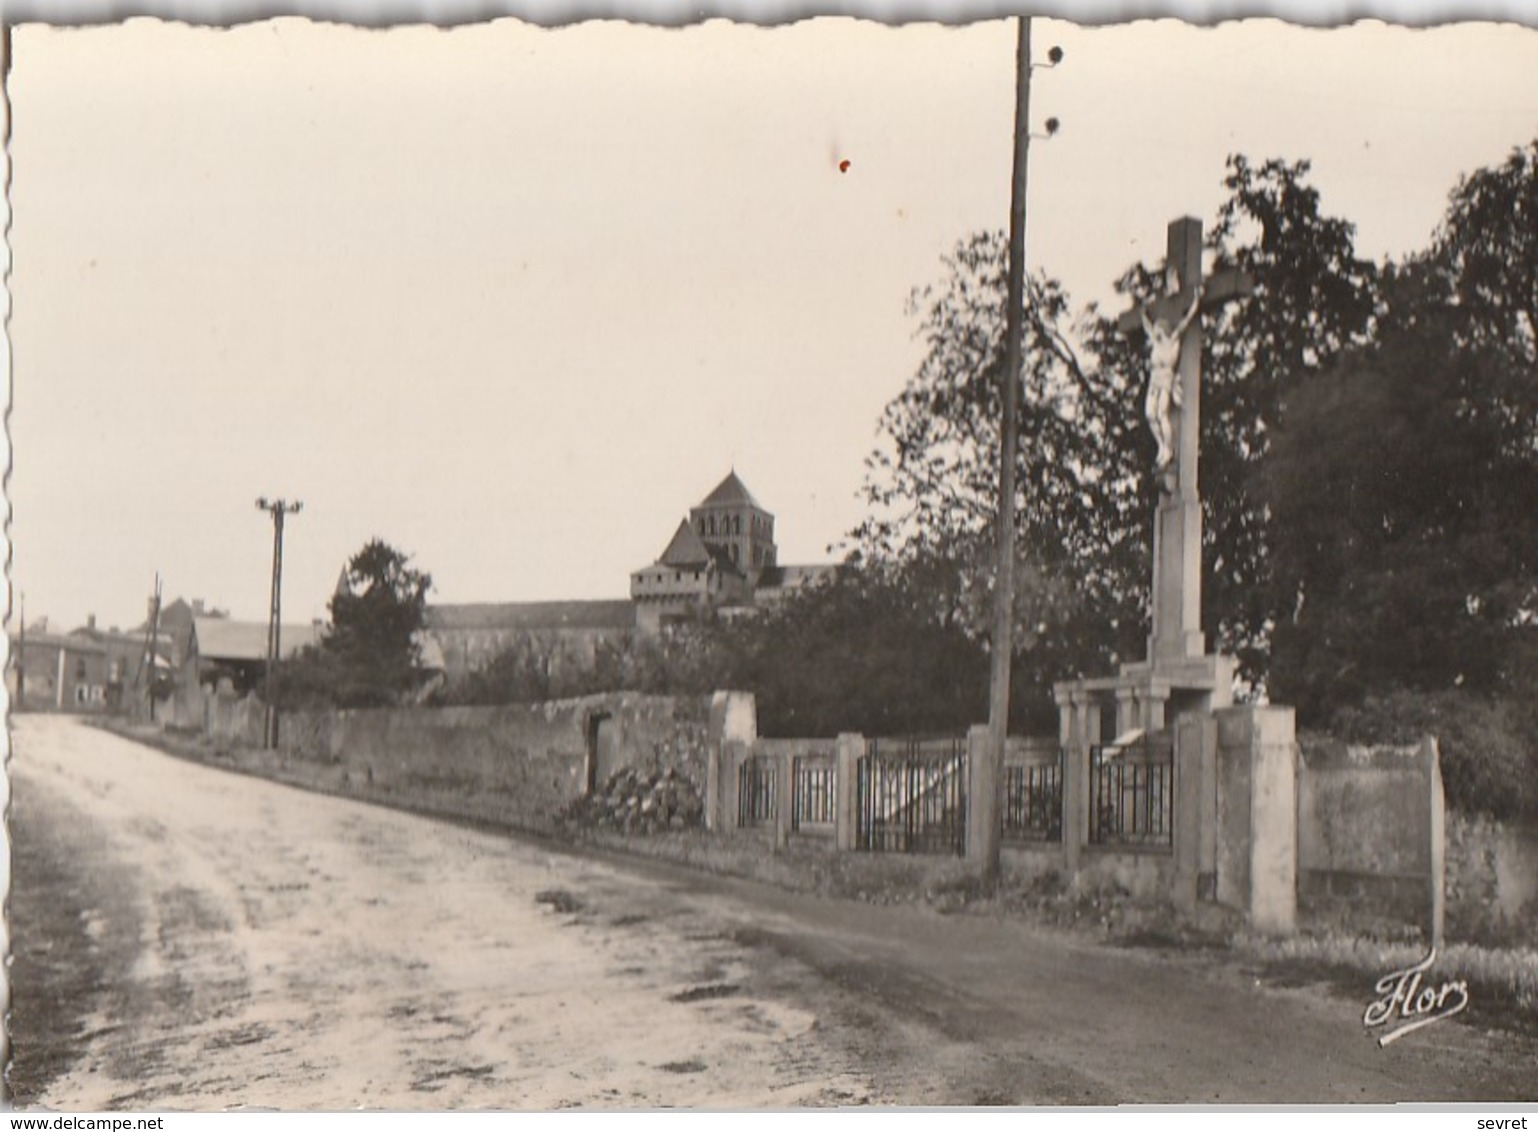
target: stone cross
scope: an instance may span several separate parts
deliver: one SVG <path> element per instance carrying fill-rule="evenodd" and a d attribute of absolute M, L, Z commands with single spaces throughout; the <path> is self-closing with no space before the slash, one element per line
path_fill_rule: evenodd
<path fill-rule="evenodd" d="M 1203 281 L 1201 221 L 1186 217 L 1169 224 L 1166 263 L 1167 293 L 1146 306 L 1127 311 L 1118 319 L 1118 329 L 1131 334 L 1153 326 L 1151 387 L 1146 401 L 1156 435 L 1160 428 L 1159 413 L 1166 413 L 1168 435 L 1160 438 L 1160 496 L 1155 525 L 1153 596 L 1153 630 L 1149 644 L 1149 660 L 1155 665 L 1204 655 L 1205 643 L 1200 623 L 1201 589 L 1201 516 L 1197 474 L 1200 431 L 1201 312 L 1252 293 L 1254 280 L 1247 274 L 1229 268 Z M 1175 350 L 1174 339 L 1156 340 L 1159 333 L 1178 337 L 1178 358 L 1158 357 L 1160 346 Z M 1154 383 L 1165 381 L 1162 392 Z"/>

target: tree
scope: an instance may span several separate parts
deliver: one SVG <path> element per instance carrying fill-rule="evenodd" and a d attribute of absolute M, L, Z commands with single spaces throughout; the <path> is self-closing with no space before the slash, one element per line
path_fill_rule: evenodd
<path fill-rule="evenodd" d="M 1067 320 L 1068 298 L 1055 282 L 1040 276 L 1028 282 L 1015 522 L 1026 568 L 1020 582 L 1024 607 L 1066 616 L 1070 608 L 1052 595 L 1073 592 L 1072 609 L 1084 613 L 1075 631 L 1044 632 L 1043 617 L 1017 617 L 1037 641 L 1073 641 L 1058 676 L 1128 658 L 1134 648 L 1145 602 L 1147 547 L 1138 514 L 1141 483 L 1126 406 L 1136 401 L 1125 382 L 1125 367 L 1083 365 L 1061 325 Z M 947 276 L 940 284 L 914 291 L 909 308 L 929 349 L 918 371 L 881 417 L 884 442 L 868 459 L 865 493 L 872 515 L 851 534 L 865 562 L 912 583 L 928 578 L 937 604 L 990 592 L 996 513 L 1005 313 L 1005 243 L 1001 233 L 982 233 L 963 240 L 944 261 Z M 1126 349 L 1103 320 L 1089 332 L 1093 351 Z M 986 616 L 975 631 L 986 636 Z"/>
<path fill-rule="evenodd" d="M 1530 367 L 1538 362 L 1538 143 L 1538 139 L 1514 150 L 1503 165 L 1479 170 L 1460 181 L 1451 194 L 1448 212 L 1437 234 L 1431 258 L 1449 274 L 1462 318 L 1461 337 L 1465 343 L 1508 354 L 1515 362 Z"/>
<path fill-rule="evenodd" d="M 365 707 L 393 705 L 421 684 L 420 635 L 426 624 L 426 597 L 432 577 L 411 567 L 409 557 L 377 538 L 371 540 L 348 561 L 329 606 L 332 619 L 320 644 L 279 667 L 276 694 L 280 703 L 289 706 L 325 702 L 338 707 Z"/>
<path fill-rule="evenodd" d="M 755 693 L 761 731 L 770 736 L 816 736 L 851 731 L 890 736 L 963 729 L 987 716 L 987 656 L 959 622 L 955 606 L 948 615 L 927 586 L 907 585 L 895 567 L 852 569 L 787 599 L 784 606 L 730 627 L 722 642 L 723 675 L 728 685 Z"/>
<path fill-rule="evenodd" d="M 1538 446 L 1533 403 L 1535 373 L 1519 330 L 1527 316 L 1515 298 L 1471 295 L 1467 255 L 1448 250 L 1449 231 L 1460 247 L 1511 248 L 1514 261 L 1530 236 L 1503 230 L 1522 224 L 1522 209 L 1468 208 L 1469 185 L 1482 183 L 1488 174 L 1476 174 L 1457 189 L 1441 241 L 1429 253 L 1384 270 L 1374 343 L 1345 355 L 1330 373 L 1313 377 L 1293 391 L 1274 439 L 1264 495 L 1273 513 L 1274 579 L 1283 610 L 1275 629 L 1271 674 L 1274 693 L 1298 705 L 1301 719 L 1320 724 L 1347 707 L 1401 690 L 1531 698 L 1525 667 L 1538 600 Z M 1497 230 L 1474 231 L 1475 218 Z"/>
<path fill-rule="evenodd" d="M 1377 270 L 1354 253 L 1354 225 L 1324 213 L 1319 192 L 1308 183 L 1310 163 L 1269 160 L 1258 166 L 1238 155 L 1230 157 L 1224 184 L 1229 193 L 1209 241 L 1219 260 L 1251 273 L 1256 291 L 1247 301 L 1229 305 L 1204 322 L 1201 463 L 1206 578 L 1202 616 L 1214 647 L 1237 657 L 1246 678 L 1264 681 L 1268 663 L 1270 630 L 1286 603 L 1271 578 L 1270 564 L 1275 542 L 1261 492 L 1271 437 L 1280 424 L 1288 394 L 1347 351 L 1368 342 L 1379 300 Z"/>

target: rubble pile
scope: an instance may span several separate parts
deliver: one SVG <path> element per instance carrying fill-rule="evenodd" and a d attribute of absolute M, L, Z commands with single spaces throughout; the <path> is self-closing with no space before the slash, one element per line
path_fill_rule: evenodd
<path fill-rule="evenodd" d="M 564 814 L 568 820 L 595 827 L 637 833 L 653 833 L 669 829 L 699 828 L 704 824 L 704 805 L 697 788 L 691 780 L 675 773 L 672 768 L 650 773 L 628 768 L 615 773 L 591 795 L 576 800 Z"/>

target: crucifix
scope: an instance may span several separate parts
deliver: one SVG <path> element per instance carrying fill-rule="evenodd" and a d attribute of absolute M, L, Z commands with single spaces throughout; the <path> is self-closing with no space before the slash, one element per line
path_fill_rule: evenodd
<path fill-rule="evenodd" d="M 1125 333 L 1143 332 L 1149 341 L 1150 373 L 1144 408 L 1157 445 L 1156 472 L 1161 490 L 1154 531 L 1153 628 L 1149 643 L 1149 659 L 1153 664 L 1201 656 L 1206 650 L 1200 623 L 1201 587 L 1201 519 L 1198 478 L 1201 346 L 1200 313 L 1253 292 L 1253 280 L 1248 274 L 1228 268 L 1202 279 L 1202 234 L 1200 221 L 1189 217 L 1173 221 L 1168 228 L 1165 295 L 1121 315 L 1117 327 Z"/>

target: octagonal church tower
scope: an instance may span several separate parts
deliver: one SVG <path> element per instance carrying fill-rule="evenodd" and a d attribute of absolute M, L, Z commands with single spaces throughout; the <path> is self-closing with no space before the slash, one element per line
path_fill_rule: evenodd
<path fill-rule="evenodd" d="M 636 627 L 645 634 L 708 610 L 745 610 L 753 605 L 755 589 L 766 574 L 774 574 L 777 564 L 773 516 L 760 506 L 733 470 L 682 521 L 657 561 L 631 574 L 631 596 L 636 605 Z"/>

